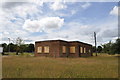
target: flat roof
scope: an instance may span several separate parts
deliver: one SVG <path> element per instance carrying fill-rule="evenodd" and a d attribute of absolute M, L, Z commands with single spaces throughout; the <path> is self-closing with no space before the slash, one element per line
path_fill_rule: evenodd
<path fill-rule="evenodd" d="M 69 41 L 61 40 L 45 40 L 43 41 L 37 41 L 34 43 L 43 42 L 55 42 L 58 41 L 67 42 Z"/>
<path fill-rule="evenodd" d="M 59 40 L 46 40 L 42 41 L 37 41 L 34 43 L 45 42 L 57 42 L 57 41 L 70 43 L 80 43 L 92 46 L 91 44 L 86 43 L 78 41 L 71 41 Z"/>

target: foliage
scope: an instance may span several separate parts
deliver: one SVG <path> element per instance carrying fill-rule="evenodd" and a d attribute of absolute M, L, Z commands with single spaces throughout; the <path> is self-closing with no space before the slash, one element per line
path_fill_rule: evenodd
<path fill-rule="evenodd" d="M 23 43 L 24 45 L 24 42 L 19 36 L 16 40 L 16 46 L 17 44 L 16 49 L 16 54 L 17 56 L 19 52 L 22 53 L 23 53 L 24 48 Z"/>
<path fill-rule="evenodd" d="M 4 43 L 2 44 L 3 50 L 3 52 L 9 52 L 9 46 L 10 48 L 10 52 L 17 52 L 17 56 L 20 51 L 20 53 L 27 52 L 34 52 L 34 44 L 24 44 L 24 41 L 20 38 L 19 37 L 16 39 L 16 43 L 15 44 L 11 43 L 7 45 L 8 44 Z M 98 46 L 97 49 L 98 54 L 99 53 L 103 52 L 102 53 L 114 54 L 118 53 L 116 54 L 120 54 L 120 39 L 119 38 L 115 41 L 117 42 L 112 43 L 114 42 L 108 41 L 110 42 L 102 45 L 103 46 Z M 92 51 L 95 52 L 96 50 L 94 46 L 93 45 Z"/>
<path fill-rule="evenodd" d="M 29 51 L 27 52 L 34 52 L 34 44 L 30 44 L 28 45 L 28 49 Z"/>
<path fill-rule="evenodd" d="M 7 52 L 8 51 L 7 48 L 7 44 L 5 43 L 2 44 L 3 50 L 3 52 Z"/>
<path fill-rule="evenodd" d="M 117 38 L 115 45 L 113 46 L 116 46 L 116 53 L 120 54 L 120 37 L 118 40 Z"/>
<path fill-rule="evenodd" d="M 100 53 L 102 52 L 102 47 L 100 46 L 97 47 L 97 52 Z"/>
<path fill-rule="evenodd" d="M 19 36 L 16 40 L 17 47 L 18 46 L 19 46 L 23 44 L 24 44 L 23 38 L 22 40 Z"/>
<path fill-rule="evenodd" d="M 113 42 L 109 41 L 110 42 L 102 45 L 103 49 L 102 51 L 105 53 L 112 54 L 117 54 L 115 53 L 120 54 L 120 39 L 118 38 L 115 43 L 111 43 Z"/>
<path fill-rule="evenodd" d="M 2 44 L 2 47 L 3 47 L 3 53 L 5 52 L 16 52 L 16 55 L 18 55 L 18 53 L 23 53 L 23 52 L 34 52 L 34 44 L 24 44 L 24 40 L 19 37 L 15 40 L 15 44 L 12 43 L 10 43 L 8 45 L 5 43 Z M 4 54 L 3 54 L 4 55 Z"/>
<path fill-rule="evenodd" d="M 94 45 L 92 48 L 92 52 L 94 52 L 95 54 L 96 50 L 95 46 Z"/>
<path fill-rule="evenodd" d="M 21 52 L 19 53 L 28 52 L 34 52 L 34 44 L 23 44 L 19 46 L 18 46 L 15 44 L 11 43 L 7 45 L 8 44 L 4 43 L 2 45 L 4 54 L 5 52 L 9 52 L 9 46 L 10 48 L 10 52 Z M 17 53 L 17 55 L 18 55 L 18 54 Z"/>
<path fill-rule="evenodd" d="M 14 43 L 9 43 L 11 44 L 8 44 L 7 48 L 11 47 L 10 48 L 10 52 L 15 52 L 16 50 L 17 45 L 12 44 Z"/>

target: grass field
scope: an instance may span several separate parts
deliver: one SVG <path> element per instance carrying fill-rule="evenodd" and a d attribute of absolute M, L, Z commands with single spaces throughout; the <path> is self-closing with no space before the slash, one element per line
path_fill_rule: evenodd
<path fill-rule="evenodd" d="M 85 58 L 56 58 L 42 57 L 24 56 L 14 56 L 2 57 L 3 71 L 2 70 L 3 76 L 3 78 L 118 78 L 118 57 L 114 55 L 112 56 L 105 54 L 101 54 L 101 55 Z"/>

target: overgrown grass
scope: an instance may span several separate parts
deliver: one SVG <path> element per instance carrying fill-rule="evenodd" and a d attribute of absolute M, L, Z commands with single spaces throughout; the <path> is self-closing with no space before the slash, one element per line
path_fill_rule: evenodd
<path fill-rule="evenodd" d="M 18 55 L 16 55 L 16 52 L 6 52 L 8 53 L 4 53 L 7 54 L 9 56 L 34 56 L 34 53 L 30 53 L 26 52 L 22 53 L 18 53 Z"/>
<path fill-rule="evenodd" d="M 15 56 L 3 57 L 3 78 L 117 78 L 118 76 L 118 57 L 116 57 L 116 55 L 111 56 L 106 54 L 101 54 L 101 55 L 85 58 L 54 58 L 44 57 L 22 56 Z"/>

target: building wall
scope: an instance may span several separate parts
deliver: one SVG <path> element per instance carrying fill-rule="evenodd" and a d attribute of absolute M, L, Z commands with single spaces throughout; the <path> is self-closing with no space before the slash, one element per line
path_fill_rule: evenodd
<path fill-rule="evenodd" d="M 83 53 L 80 54 L 81 58 L 82 57 L 92 56 L 92 45 L 87 44 L 83 43 L 82 44 L 80 41 L 79 46 L 83 48 Z M 84 53 L 84 47 L 86 49 L 86 53 Z M 89 51 L 90 49 L 90 53 Z"/>
<path fill-rule="evenodd" d="M 60 40 L 54 40 L 52 41 L 44 41 L 36 42 L 35 45 L 35 56 L 44 56 L 59 57 L 83 57 L 92 56 L 92 49 L 92 45 L 87 44 L 80 42 L 75 41 L 71 42 L 64 41 Z M 43 46 L 49 46 L 49 53 L 43 53 L 45 52 L 39 53 L 37 53 L 37 47 L 39 47 L 40 46 L 45 47 Z M 75 53 L 70 53 L 70 48 L 71 46 L 75 47 Z M 63 53 L 63 46 L 67 47 L 66 48 L 66 51 L 67 52 Z M 80 52 L 80 47 L 82 47 L 83 49 L 83 53 Z M 86 49 L 86 53 L 84 53 L 84 48 Z M 44 52 L 44 47 L 43 49 Z M 89 51 L 90 49 L 91 51 Z"/>
<path fill-rule="evenodd" d="M 35 56 L 48 56 L 55 57 L 59 57 L 59 41 L 53 41 L 55 42 L 48 41 L 50 42 L 36 42 L 35 45 Z M 49 46 L 49 53 L 44 53 L 44 48 L 45 46 Z M 37 47 L 40 47 L 38 46 L 42 46 L 42 53 L 38 53 L 37 51 Z"/>
<path fill-rule="evenodd" d="M 75 46 L 75 53 L 70 53 L 69 51 L 69 56 L 72 57 L 79 57 L 79 44 L 76 42 L 69 42 L 69 47 L 73 46 L 74 48 Z"/>
<path fill-rule="evenodd" d="M 85 48 L 86 48 L 86 53 L 81 53 L 81 57 L 85 57 L 92 56 L 92 46 L 87 45 L 83 44 L 85 45 L 81 45 Z M 90 49 L 90 53 L 89 51 Z"/>
<path fill-rule="evenodd" d="M 61 40 L 59 45 L 60 45 L 59 51 L 60 49 L 60 57 L 68 57 L 69 55 L 69 46 L 68 42 L 62 41 Z M 66 46 L 66 53 L 63 53 L 62 47 L 65 46 Z"/>

